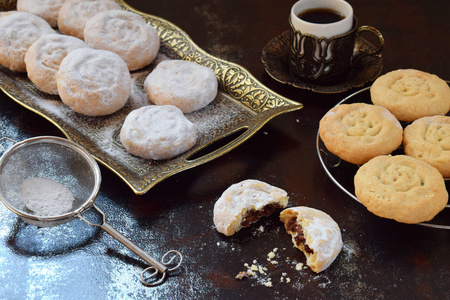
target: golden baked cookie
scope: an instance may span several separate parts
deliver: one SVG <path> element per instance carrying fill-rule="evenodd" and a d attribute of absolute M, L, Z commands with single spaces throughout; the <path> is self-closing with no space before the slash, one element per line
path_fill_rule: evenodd
<path fill-rule="evenodd" d="M 399 222 L 411 224 L 428 221 L 434 218 L 440 211 L 444 209 L 448 201 L 448 195 L 443 177 L 438 170 L 427 163 L 421 160 L 405 155 L 390 156 L 382 155 L 374 158 L 359 168 L 354 178 L 355 194 L 358 199 L 368 210 L 376 215 L 381 217 L 395 220 Z"/>
<path fill-rule="evenodd" d="M 84 41 L 92 48 L 112 51 L 122 57 L 127 64 L 130 71 L 136 70 L 144 67 L 151 63 L 155 58 L 158 52 L 160 45 L 160 41 L 156 29 L 149 24 L 139 15 L 130 11 L 108 10 L 97 14 L 87 21 L 84 31 Z"/>
<path fill-rule="evenodd" d="M 423 117 L 413 122 L 404 129 L 404 134 L 403 145 L 405 154 L 418 158 L 427 162 L 439 170 L 444 177 L 450 177 L 450 117 L 446 116 L 434 116 L 430 117 Z"/>
<path fill-rule="evenodd" d="M 121 6 L 112 0 L 97 0 L 99 1 L 91 0 L 67 0 L 61 7 L 58 16 L 58 29 L 64 34 L 74 36 L 80 39 L 84 40 L 84 29 L 86 24 L 89 19 L 97 14 L 97 13 L 108 10 L 121 10 Z"/>
<path fill-rule="evenodd" d="M 195 124 L 189 121 L 179 109 L 174 106 L 168 105 L 163 106 L 149 105 L 134 110 L 127 115 L 120 132 L 120 138 L 121 142 L 129 153 L 147 159 L 159 160 L 172 158 L 181 154 L 193 147 L 197 139 L 197 130 Z"/>
<path fill-rule="evenodd" d="M 249 179 L 232 185 L 225 190 L 219 199 L 215 203 L 213 212 L 214 218 L 214 223 L 218 231 L 227 236 L 231 236 L 242 228 L 247 227 L 256 222 L 263 216 L 267 216 L 273 213 L 276 209 L 286 207 L 288 202 L 288 196 L 286 191 L 258 180 Z"/>
<path fill-rule="evenodd" d="M 4 14 L 0 19 L 0 64 L 13 71 L 26 72 L 26 67 L 24 58 L 27 51 L 31 44 L 45 34 L 56 33 L 45 20 L 31 13 L 14 11 L 14 12 Z"/>
<path fill-rule="evenodd" d="M 425 116 L 444 115 L 450 111 L 450 88 L 446 82 L 435 75 L 412 69 L 400 69 L 385 74 L 376 79 L 370 89 L 371 97 L 373 104 L 385 107 L 400 121 L 413 121 Z"/>
<path fill-rule="evenodd" d="M 36 15 L 42 18 L 48 22 L 51 27 L 57 27 L 57 23 L 58 15 L 60 9 L 62 5 L 66 0 L 17 0 L 17 11 L 23 11 L 28 12 Z"/>
<path fill-rule="evenodd" d="M 125 62 L 116 54 L 110 51 L 87 48 L 80 48 L 70 52 L 62 61 L 59 69 L 57 73 L 57 86 L 59 95 L 64 103 L 75 111 L 88 116 L 102 116 L 111 114 L 121 109 L 126 103 L 131 93 L 131 75 Z"/>
<path fill-rule="evenodd" d="M 307 265 L 316 273 L 323 271 L 329 267 L 341 251 L 343 244 L 340 228 L 336 222 L 327 214 L 319 210 L 301 206 L 284 209 L 280 215 L 280 219 L 284 224 L 287 232 L 291 235 L 294 246 L 299 249 L 305 254 L 307 261 Z"/>
<path fill-rule="evenodd" d="M 155 69 L 149 74 L 144 82 L 144 88 L 149 100 L 155 104 L 160 105 L 175 105 L 185 113 L 189 113 L 203 108 L 214 100 L 218 91 L 218 81 L 212 69 L 193 62 L 181 60 L 166 60 L 159 63 Z"/>
<path fill-rule="evenodd" d="M 66 55 L 75 49 L 88 47 L 83 41 L 77 38 L 70 36 L 55 33 L 43 36 L 34 42 L 27 51 L 25 57 L 26 68 L 28 76 L 33 83 L 41 90 L 49 94 L 58 95 L 56 76 L 61 62 Z"/>
<path fill-rule="evenodd" d="M 354 103 L 352 104 L 342 104 L 335 107 L 328 111 L 320 121 L 319 126 L 319 135 L 328 150 L 342 159 L 353 164 L 362 164 L 376 156 L 384 154 L 388 154 L 398 148 L 402 141 L 403 130 L 399 121 L 385 108 L 373 105 L 362 103 Z"/>

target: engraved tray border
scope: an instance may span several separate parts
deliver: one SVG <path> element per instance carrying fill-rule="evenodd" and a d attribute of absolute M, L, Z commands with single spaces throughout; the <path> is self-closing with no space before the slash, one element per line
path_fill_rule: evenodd
<path fill-rule="evenodd" d="M 48 109 L 32 99 L 34 98 L 57 102 L 59 97 L 46 94 L 39 91 L 24 74 L 12 72 L 0 66 L 0 88 L 11 98 L 26 108 L 40 115 L 55 125 L 70 140 L 84 147 L 97 161 L 105 166 L 121 178 L 136 194 L 141 195 L 147 192 L 158 183 L 171 176 L 182 171 L 208 162 L 232 150 L 247 140 L 271 119 L 281 114 L 300 109 L 304 106 L 299 103 L 280 96 L 263 85 L 241 66 L 215 57 L 207 53 L 196 45 L 185 32 L 170 22 L 156 16 L 146 14 L 136 10 L 121 0 L 115 0 L 125 10 L 132 11 L 140 15 L 150 24 L 156 28 L 160 37 L 161 45 L 160 51 L 169 58 L 187 60 L 195 62 L 213 69 L 219 82 L 219 97 L 225 105 L 235 105 L 240 107 L 241 111 L 223 127 L 216 128 L 199 137 L 196 145 L 189 151 L 175 158 L 163 161 L 141 160 L 137 167 L 119 161 L 98 143 L 101 138 L 94 130 L 89 130 L 89 126 L 96 127 L 95 119 L 74 113 L 72 121 L 61 117 L 59 113 L 54 113 L 53 109 L 60 110 L 69 110 L 63 105 Z M 241 133 L 227 144 L 200 157 L 193 159 L 188 159 L 202 150 L 226 137 L 236 133 Z M 126 152 L 118 138 L 120 123 L 111 137 L 113 146 Z M 14 10 L 16 1 L 0 1 L 0 11 Z M 117 113 L 110 116 L 100 118 L 117 120 Z M 87 123 L 88 129 L 76 125 Z"/>

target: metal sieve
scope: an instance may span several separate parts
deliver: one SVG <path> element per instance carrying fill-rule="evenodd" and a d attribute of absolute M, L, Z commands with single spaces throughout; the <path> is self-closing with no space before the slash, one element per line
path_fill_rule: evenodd
<path fill-rule="evenodd" d="M 0 144 L 0 149 L 4 152 L 0 159 L 0 198 L 6 207 L 16 214 L 27 223 L 41 227 L 53 227 L 70 221 L 77 217 L 81 219 L 90 225 L 101 228 L 149 264 L 150 266 L 142 271 L 141 276 L 142 283 L 148 286 L 154 286 L 163 282 L 169 272 L 179 268 L 183 259 L 181 253 L 175 250 L 170 250 L 163 255 L 161 262 L 152 257 L 107 223 L 105 215 L 94 203 L 100 188 L 101 176 L 98 164 L 88 152 L 80 146 L 66 139 L 49 136 L 42 136 L 28 139 L 18 142 L 8 138 L 0 138 L 0 142 L 8 141 L 14 144 L 7 150 Z M 59 215 L 45 216 L 38 215 L 28 209 L 21 200 L 21 184 L 26 178 L 41 177 L 53 180 L 67 187 L 72 193 L 74 197 L 73 205 L 70 211 Z M 102 222 L 98 225 L 88 220 L 82 215 L 91 208 L 102 216 Z"/>

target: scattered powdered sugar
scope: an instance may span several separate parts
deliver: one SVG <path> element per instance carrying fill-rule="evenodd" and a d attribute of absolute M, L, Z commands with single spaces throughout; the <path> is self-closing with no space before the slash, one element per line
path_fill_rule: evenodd
<path fill-rule="evenodd" d="M 32 177 L 24 180 L 21 185 L 21 199 L 28 209 L 41 216 L 53 216 L 62 214 L 68 212 L 72 207 L 74 200 L 72 192 L 65 186 L 51 179 L 39 177 Z"/>

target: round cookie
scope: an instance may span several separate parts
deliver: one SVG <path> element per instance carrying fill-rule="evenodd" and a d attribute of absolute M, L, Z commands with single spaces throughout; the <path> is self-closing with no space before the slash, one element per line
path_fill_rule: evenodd
<path fill-rule="evenodd" d="M 384 74 L 376 79 L 370 89 L 372 103 L 387 108 L 399 121 L 413 121 L 425 116 L 444 115 L 450 111 L 450 88 L 446 82 L 435 75 L 412 69 L 401 69 Z"/>
<path fill-rule="evenodd" d="M 45 34 L 56 33 L 45 20 L 33 14 L 26 12 L 16 12 L 3 15 L 0 19 L 0 64 L 13 71 L 24 72 L 26 71 L 26 67 L 24 58 L 27 51 L 31 44 Z"/>
<path fill-rule="evenodd" d="M 155 69 L 149 74 L 144 82 L 144 88 L 149 100 L 158 105 L 175 105 L 185 113 L 189 113 L 201 109 L 213 101 L 217 95 L 218 83 L 217 79 L 212 69 L 193 62 L 178 60 L 167 60 L 159 63 Z"/>
<path fill-rule="evenodd" d="M 197 138 L 197 129 L 195 125 L 187 119 L 181 111 L 174 106 L 168 105 L 163 106 L 149 105 L 133 110 L 127 115 L 120 132 L 120 140 L 127 151 L 132 154 L 147 159 L 160 160 L 173 158 L 185 152 L 195 145 Z"/>
<path fill-rule="evenodd" d="M 55 33 L 43 36 L 34 42 L 27 51 L 25 57 L 26 68 L 28 76 L 33 83 L 41 90 L 50 94 L 57 95 L 58 93 L 56 81 L 56 76 L 61 62 L 66 55 L 75 49 L 88 47 L 83 41 L 77 38 Z"/>
<path fill-rule="evenodd" d="M 66 0 L 17 0 L 17 11 L 23 11 L 28 12 L 36 15 L 42 18 L 48 22 L 51 27 L 57 27 L 57 23 L 58 15 L 60 9 L 62 5 Z"/>
<path fill-rule="evenodd" d="M 404 129 L 404 134 L 403 145 L 405 154 L 425 161 L 439 170 L 443 177 L 450 177 L 450 117 L 446 116 L 433 116 L 431 117 L 423 117 L 413 122 Z"/>
<path fill-rule="evenodd" d="M 160 41 L 157 31 L 140 16 L 130 11 L 108 10 L 97 14 L 89 20 L 86 24 L 84 32 L 84 40 L 92 48 L 112 51 L 122 57 L 127 64 L 130 71 L 136 70 L 146 66 L 154 60 L 158 52 L 160 45 Z"/>
<path fill-rule="evenodd" d="M 284 209 L 280 215 L 280 220 L 284 223 L 286 231 L 292 236 L 292 241 L 295 247 L 301 250 L 305 255 L 307 259 L 307 264 L 314 272 L 318 273 L 328 268 L 339 254 L 342 248 L 343 244 L 340 228 L 336 222 L 327 214 L 319 210 L 301 206 Z"/>
<path fill-rule="evenodd" d="M 62 61 L 57 76 L 57 84 L 58 92 L 63 102 L 77 112 L 90 116 L 101 116 L 111 114 L 121 109 L 126 103 L 131 93 L 131 77 L 126 64 L 118 55 L 110 51 L 87 48 L 81 48 L 71 51 Z"/>
<path fill-rule="evenodd" d="M 288 202 L 288 197 L 286 191 L 258 180 L 249 179 L 232 185 L 225 190 L 219 199 L 215 202 L 213 214 L 215 227 L 218 231 L 225 235 L 230 236 L 244 227 L 248 227 L 253 223 L 257 221 L 263 216 L 267 216 L 273 213 L 276 209 L 286 207 Z"/>
<path fill-rule="evenodd" d="M 95 15 L 100 12 L 108 10 L 121 10 L 121 6 L 117 3 L 111 0 L 88 0 L 84 1 L 80 0 L 68 0 L 61 7 L 58 16 L 58 29 L 64 34 L 74 36 L 80 39 L 84 40 L 84 29 L 88 20 Z"/>
<path fill-rule="evenodd" d="M 376 215 L 381 217 L 395 220 L 399 222 L 411 224 L 428 221 L 434 218 L 438 213 L 444 209 L 448 201 L 448 196 L 444 180 L 438 170 L 427 163 L 421 160 L 405 155 L 389 156 L 383 155 L 374 158 L 359 168 L 354 178 L 355 194 L 358 199 L 368 210 Z"/>
<path fill-rule="evenodd" d="M 384 154 L 388 154 L 397 149 L 402 142 L 403 135 L 403 130 L 399 121 L 385 108 L 373 105 L 362 103 L 355 103 L 351 104 L 342 104 L 335 107 L 328 111 L 321 119 L 319 125 L 319 135 L 328 150 L 342 159 L 353 164 L 362 164 L 376 156 Z"/>

